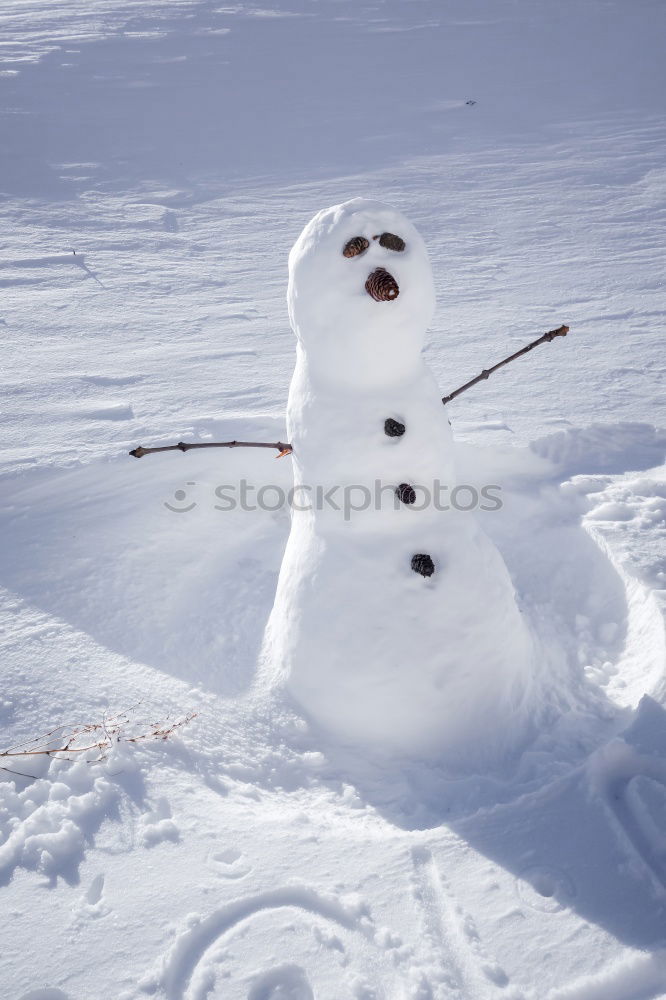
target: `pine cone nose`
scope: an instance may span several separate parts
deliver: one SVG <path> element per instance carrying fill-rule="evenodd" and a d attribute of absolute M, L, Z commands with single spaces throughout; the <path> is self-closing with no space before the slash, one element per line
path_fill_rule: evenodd
<path fill-rule="evenodd" d="M 376 268 L 368 277 L 365 284 L 366 290 L 375 301 L 389 301 L 395 299 L 399 294 L 399 287 L 394 277 L 387 271 L 383 268 Z"/>

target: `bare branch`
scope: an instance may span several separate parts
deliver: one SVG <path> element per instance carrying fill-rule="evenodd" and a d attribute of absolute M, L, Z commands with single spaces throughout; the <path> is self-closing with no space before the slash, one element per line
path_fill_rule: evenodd
<path fill-rule="evenodd" d="M 147 454 L 177 450 L 184 452 L 194 449 L 213 448 L 232 448 L 243 447 L 276 449 L 279 453 L 278 458 L 292 453 L 292 448 L 290 444 L 278 441 L 273 443 L 261 442 L 233 441 L 223 442 L 202 442 L 192 443 L 180 442 L 175 445 L 152 447 L 139 446 L 128 453 L 131 457 L 140 458 Z"/>
<path fill-rule="evenodd" d="M 445 405 L 462 393 L 479 382 L 486 379 L 497 370 L 530 351 L 542 343 L 546 342 L 550 342 L 556 337 L 562 337 L 566 336 L 570 329 L 567 325 L 563 325 L 544 334 L 540 337 L 526 346 L 488 369 L 484 369 L 480 374 L 457 389 L 447 396 L 442 398 L 442 403 Z"/>

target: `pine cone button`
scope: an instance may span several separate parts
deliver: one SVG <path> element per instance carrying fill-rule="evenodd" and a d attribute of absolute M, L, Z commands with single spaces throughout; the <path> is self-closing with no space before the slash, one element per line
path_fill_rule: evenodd
<path fill-rule="evenodd" d="M 394 277 L 387 271 L 383 268 L 377 268 L 369 275 L 365 285 L 366 290 L 375 301 L 390 301 L 396 299 L 399 293 L 399 287 Z"/>
<path fill-rule="evenodd" d="M 404 424 L 392 418 L 387 418 L 384 423 L 384 431 L 387 436 L 392 437 L 401 437 L 405 432 L 406 428 Z"/>
<path fill-rule="evenodd" d="M 425 577 L 429 577 L 434 574 L 435 568 L 432 558 L 427 554 L 420 553 L 414 555 L 411 560 L 411 567 L 413 571 Z"/>
<path fill-rule="evenodd" d="M 401 483 L 395 490 L 396 495 L 401 502 L 407 505 L 415 504 L 416 500 L 416 495 L 415 491 L 411 485 L 407 483 Z"/>

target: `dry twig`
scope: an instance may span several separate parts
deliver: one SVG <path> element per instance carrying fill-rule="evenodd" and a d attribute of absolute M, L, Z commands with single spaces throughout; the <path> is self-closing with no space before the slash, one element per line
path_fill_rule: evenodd
<path fill-rule="evenodd" d="M 526 346 L 488 369 L 484 369 L 479 375 L 461 386 L 450 394 L 442 398 L 442 403 L 445 405 L 462 393 L 479 382 L 486 379 L 497 370 L 530 351 L 542 343 L 546 342 L 550 342 L 556 337 L 562 337 L 566 336 L 570 329 L 567 325 L 563 325 L 544 334 L 540 337 Z"/>
<path fill-rule="evenodd" d="M 34 776 L 8 766 L 3 762 L 34 757 L 44 757 L 72 761 L 80 755 L 95 753 L 93 757 L 84 757 L 89 764 L 104 760 L 115 743 L 137 743 L 168 739 L 173 733 L 193 720 L 199 713 L 191 712 L 180 718 L 172 719 L 168 715 L 165 720 L 151 723 L 141 723 L 131 718 L 138 704 L 111 717 L 104 716 L 101 722 L 91 723 L 79 726 L 60 725 L 51 730 L 20 742 L 0 751 L 0 770 L 30 778 Z"/>
<path fill-rule="evenodd" d="M 277 457 L 282 457 L 293 452 L 290 444 L 279 442 L 270 443 L 262 442 L 247 442 L 234 440 L 225 442 L 203 442 L 192 443 L 180 442 L 175 445 L 152 447 L 138 447 L 129 452 L 130 457 L 140 458 L 148 454 L 160 452 L 179 450 L 183 452 L 194 449 L 223 447 L 228 448 L 247 447 L 277 449 L 279 453 Z"/>

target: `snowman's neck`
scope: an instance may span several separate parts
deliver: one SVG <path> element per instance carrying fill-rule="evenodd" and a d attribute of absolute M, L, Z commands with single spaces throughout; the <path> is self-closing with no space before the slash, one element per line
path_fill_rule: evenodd
<path fill-rule="evenodd" d="M 360 393 L 389 391 L 419 380 L 428 372 L 422 355 L 417 353 L 407 361 L 404 357 L 397 359 L 395 364 L 385 356 L 378 358 L 376 364 L 360 364 L 358 359 L 350 359 L 348 366 L 330 364 L 327 358 L 314 357 L 297 342 L 296 372 L 301 380 L 308 383 L 313 389 L 327 392 L 348 391 Z"/>

